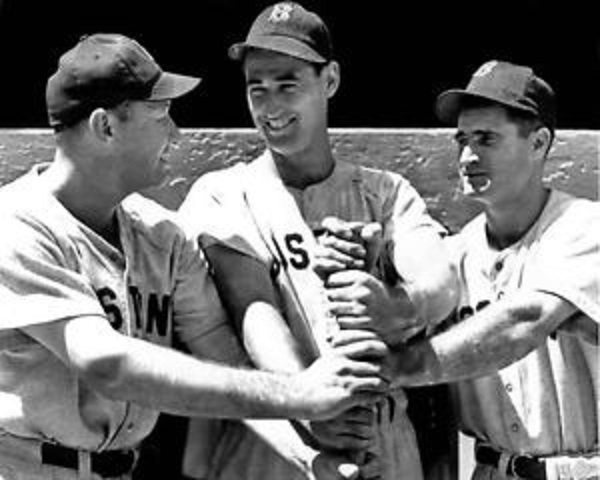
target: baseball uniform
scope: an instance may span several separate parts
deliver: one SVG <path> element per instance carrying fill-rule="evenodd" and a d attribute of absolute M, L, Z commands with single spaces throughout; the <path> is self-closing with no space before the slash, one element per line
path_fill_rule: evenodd
<path fill-rule="evenodd" d="M 136 447 L 154 426 L 158 413 L 128 402 L 110 400 L 91 389 L 53 353 L 22 332 L 24 327 L 91 315 L 104 315 L 113 328 L 125 335 L 142 339 L 162 346 L 171 346 L 174 340 L 199 344 L 204 337 L 208 346 L 217 342 L 226 347 L 221 353 L 229 363 L 236 363 L 236 352 L 240 352 L 195 241 L 189 240 L 173 221 L 174 213 L 137 194 L 127 197 L 117 209 L 122 252 L 118 250 L 72 215 L 46 188 L 39 176 L 42 166 L 35 169 L 0 190 L 0 218 L 4 229 L 0 239 L 0 302 L 7 313 L 0 322 L 0 464 L 9 462 L 3 454 L 5 445 L 24 439 L 54 443 L 91 451 L 115 450 Z"/>
<path fill-rule="evenodd" d="M 558 330 L 537 349 L 495 374 L 473 380 L 459 382 L 455 389 L 462 430 L 480 443 L 489 445 L 499 451 L 551 458 L 546 462 L 548 478 L 559 478 L 557 472 L 576 462 L 566 459 L 560 462 L 552 458 L 564 455 L 573 457 L 595 455 L 598 463 L 598 347 Z M 462 291 L 458 313 L 459 321 L 473 314 L 505 296 L 520 290 L 546 292 L 560 297 L 575 306 L 586 321 L 600 322 L 600 206 L 595 202 L 575 198 L 565 193 L 553 190 L 541 215 L 520 241 L 500 251 L 490 248 L 486 236 L 486 222 L 483 214 L 474 219 L 455 237 L 448 240 L 451 244 L 462 285 Z M 474 479 L 505 478 L 495 468 L 478 464 Z M 571 472 L 563 478 L 581 478 Z"/>
<path fill-rule="evenodd" d="M 325 217 L 334 216 L 349 221 L 378 222 L 383 226 L 384 248 L 383 259 L 391 263 L 391 248 L 402 248 L 402 236 L 416 229 L 431 229 L 439 232 L 442 228 L 427 215 L 425 204 L 408 181 L 399 175 L 340 162 L 336 163 L 333 173 L 324 181 L 301 190 L 286 187 L 279 177 L 271 154 L 267 150 L 263 155 L 249 164 L 239 164 L 227 169 L 203 175 L 194 185 L 180 209 L 181 218 L 185 228 L 199 237 L 204 247 L 214 244 L 222 245 L 259 260 L 268 268 L 279 297 L 281 310 L 295 336 L 305 338 L 302 328 L 294 329 L 299 308 L 325 311 L 317 294 L 313 300 L 298 298 L 304 296 L 306 288 L 291 289 L 284 275 L 317 276 L 311 268 L 312 248 L 316 242 L 309 227 L 317 227 Z M 271 449 L 240 424 L 228 423 L 211 464 L 210 479 L 306 479 L 305 475 L 290 467 L 286 460 L 275 455 Z M 384 403 L 379 412 L 376 456 L 380 464 L 383 479 L 422 479 L 421 467 L 414 432 L 405 412 L 406 398 L 403 391 L 399 389 L 393 392 L 390 401 Z M 309 313 L 305 318 L 318 346 L 322 347 L 327 330 Z M 291 202 L 294 206 L 286 209 L 286 202 Z"/>

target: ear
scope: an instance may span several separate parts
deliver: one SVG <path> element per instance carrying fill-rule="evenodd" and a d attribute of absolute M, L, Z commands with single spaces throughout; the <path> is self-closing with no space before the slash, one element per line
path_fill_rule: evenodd
<path fill-rule="evenodd" d="M 102 141 L 107 141 L 111 139 L 114 133 L 113 131 L 112 118 L 104 108 L 96 108 L 90 115 L 88 119 L 88 125 L 90 130 L 95 137 Z"/>
<path fill-rule="evenodd" d="M 335 61 L 331 61 L 325 68 L 323 72 L 325 76 L 327 98 L 332 98 L 335 94 L 340 84 L 340 68 L 339 63 Z"/>
<path fill-rule="evenodd" d="M 547 154 L 550 148 L 552 137 L 550 130 L 546 127 L 541 127 L 532 133 L 532 144 L 534 153 L 541 155 L 543 157 Z"/>

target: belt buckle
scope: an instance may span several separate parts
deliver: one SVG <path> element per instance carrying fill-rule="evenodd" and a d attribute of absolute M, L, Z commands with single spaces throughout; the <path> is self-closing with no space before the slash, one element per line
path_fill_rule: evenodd
<path fill-rule="evenodd" d="M 136 451 L 132 448 L 127 450 L 123 450 L 99 452 L 94 452 L 91 458 L 91 469 L 93 472 L 105 477 L 111 477 L 124 475 L 129 473 L 134 469 L 137 459 Z"/>
<path fill-rule="evenodd" d="M 525 479 L 528 477 L 521 476 L 518 471 L 517 461 L 523 457 L 527 458 L 527 455 L 519 455 L 515 454 L 511 455 L 508 461 L 506 472 L 509 475 L 519 479 Z"/>
<path fill-rule="evenodd" d="M 523 454 L 519 455 L 512 455 L 507 466 L 507 473 L 515 478 L 527 480 L 538 480 L 545 479 L 545 468 L 542 462 L 533 456 L 528 454 Z M 534 465 L 536 470 L 538 465 L 543 472 L 540 476 L 540 472 L 533 472 L 529 473 L 528 470 L 534 469 Z M 531 469 L 524 466 L 521 462 L 531 462 Z"/>

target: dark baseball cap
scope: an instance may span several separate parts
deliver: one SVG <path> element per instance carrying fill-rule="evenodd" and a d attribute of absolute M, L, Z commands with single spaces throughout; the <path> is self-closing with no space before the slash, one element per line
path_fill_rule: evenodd
<path fill-rule="evenodd" d="M 100 33 L 82 37 L 77 45 L 61 56 L 57 70 L 48 80 L 46 90 L 46 100 L 49 122 L 52 127 L 60 129 L 78 122 L 89 115 L 95 108 L 102 107 L 106 108 L 113 107 L 126 100 L 163 100 L 172 99 L 186 94 L 198 85 L 201 79 L 163 71 L 149 53 L 136 41 L 123 35 Z"/>
<path fill-rule="evenodd" d="M 539 118 L 544 125 L 554 131 L 556 123 L 556 102 L 555 95 L 551 87 L 542 79 L 536 75 L 531 68 L 497 60 L 492 60 L 481 65 L 473 75 L 466 89 L 451 89 L 442 93 L 437 97 L 435 109 L 438 117 L 441 121 L 451 124 L 456 122 L 465 100 L 472 98 L 486 99 L 514 109 L 529 113 Z"/>
<path fill-rule="evenodd" d="M 256 48 L 269 50 L 289 55 L 307 61 L 315 63 L 328 63 L 332 58 L 333 54 L 330 34 L 325 24 L 318 15 L 307 10 L 297 3 L 289 2 L 282 2 L 268 7 L 261 12 L 252 25 L 245 41 L 232 45 L 229 50 L 229 57 L 235 60 L 242 60 L 249 48 Z"/>

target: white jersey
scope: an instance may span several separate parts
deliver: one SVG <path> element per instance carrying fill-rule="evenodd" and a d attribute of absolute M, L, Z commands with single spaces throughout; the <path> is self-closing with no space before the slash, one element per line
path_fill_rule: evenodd
<path fill-rule="evenodd" d="M 139 195 L 129 196 L 118 208 L 117 214 L 123 252 L 119 251 L 69 213 L 57 199 L 47 191 L 39 178 L 39 168 L 0 189 L 0 219 L 4 229 L 0 239 L 0 301 L 5 312 L 0 320 L 0 430 L 15 436 L 56 442 L 70 447 L 94 450 L 129 448 L 139 443 L 154 426 L 158 413 L 128 402 L 110 400 L 91 389 L 53 353 L 22 332 L 22 327 L 64 320 L 77 316 L 101 315 L 122 334 L 169 347 L 175 340 L 185 342 L 228 327 L 225 315 L 195 241 L 188 239 L 173 221 L 174 213 Z"/>
<path fill-rule="evenodd" d="M 270 154 L 266 151 L 264 155 L 250 164 L 239 164 L 231 168 L 207 174 L 200 178 L 192 188 L 180 210 L 184 225 L 193 233 L 199 236 L 204 247 L 217 243 L 255 258 L 264 263 L 271 273 L 276 290 L 279 294 L 282 312 L 293 330 L 298 307 L 289 299 L 303 292 L 290 292 L 288 284 L 282 279 L 282 269 L 306 269 L 312 256 L 306 225 L 317 228 L 325 217 L 334 216 L 349 221 L 376 222 L 382 224 L 385 247 L 383 259 L 391 265 L 391 248 L 402 248 L 402 236 L 415 229 L 426 228 L 439 232 L 443 229 L 427 214 L 424 202 L 407 180 L 397 174 L 339 162 L 331 176 L 321 183 L 310 186 L 303 190 L 286 188 L 295 199 L 294 209 L 299 210 L 304 225 L 298 225 L 279 211 L 285 199 L 275 194 L 276 186 L 266 181 L 265 170 L 277 171 Z M 229 424 L 226 432 L 211 460 L 208 478 L 229 479 L 302 479 L 306 477 L 274 454 L 271 448 L 238 425 Z M 397 479 L 420 480 L 422 473 L 414 432 L 405 412 L 406 399 L 402 390 L 396 390 L 393 395 L 394 401 L 385 405 L 380 417 L 377 455 L 381 464 L 384 480 Z M 250 196 L 257 192 L 263 196 L 263 207 L 260 212 Z M 261 226 L 269 215 L 277 219 L 272 222 L 274 235 Z M 204 467 L 198 465 L 198 471 L 205 471 Z M 319 305 L 319 299 L 315 298 L 313 303 Z M 314 332 L 319 344 L 319 333 Z M 298 212 L 289 211 L 290 217 Z"/>
<path fill-rule="evenodd" d="M 462 431 L 502 451 L 545 457 L 566 454 L 584 454 L 598 451 L 598 370 L 599 364 L 598 347 L 557 330 L 537 349 L 495 374 L 457 384 L 456 390 Z M 549 292 L 573 304 L 589 322 L 600 322 L 600 205 L 596 202 L 575 198 L 560 191 L 553 191 L 540 217 L 520 241 L 500 251 L 492 250 L 487 243 L 484 214 L 479 216 L 466 225 L 460 234 L 448 240 L 452 245 L 462 285 L 462 293 L 458 313 L 459 319 L 468 317 L 505 296 L 520 290 Z M 481 477 L 490 478 L 482 471 Z"/>

